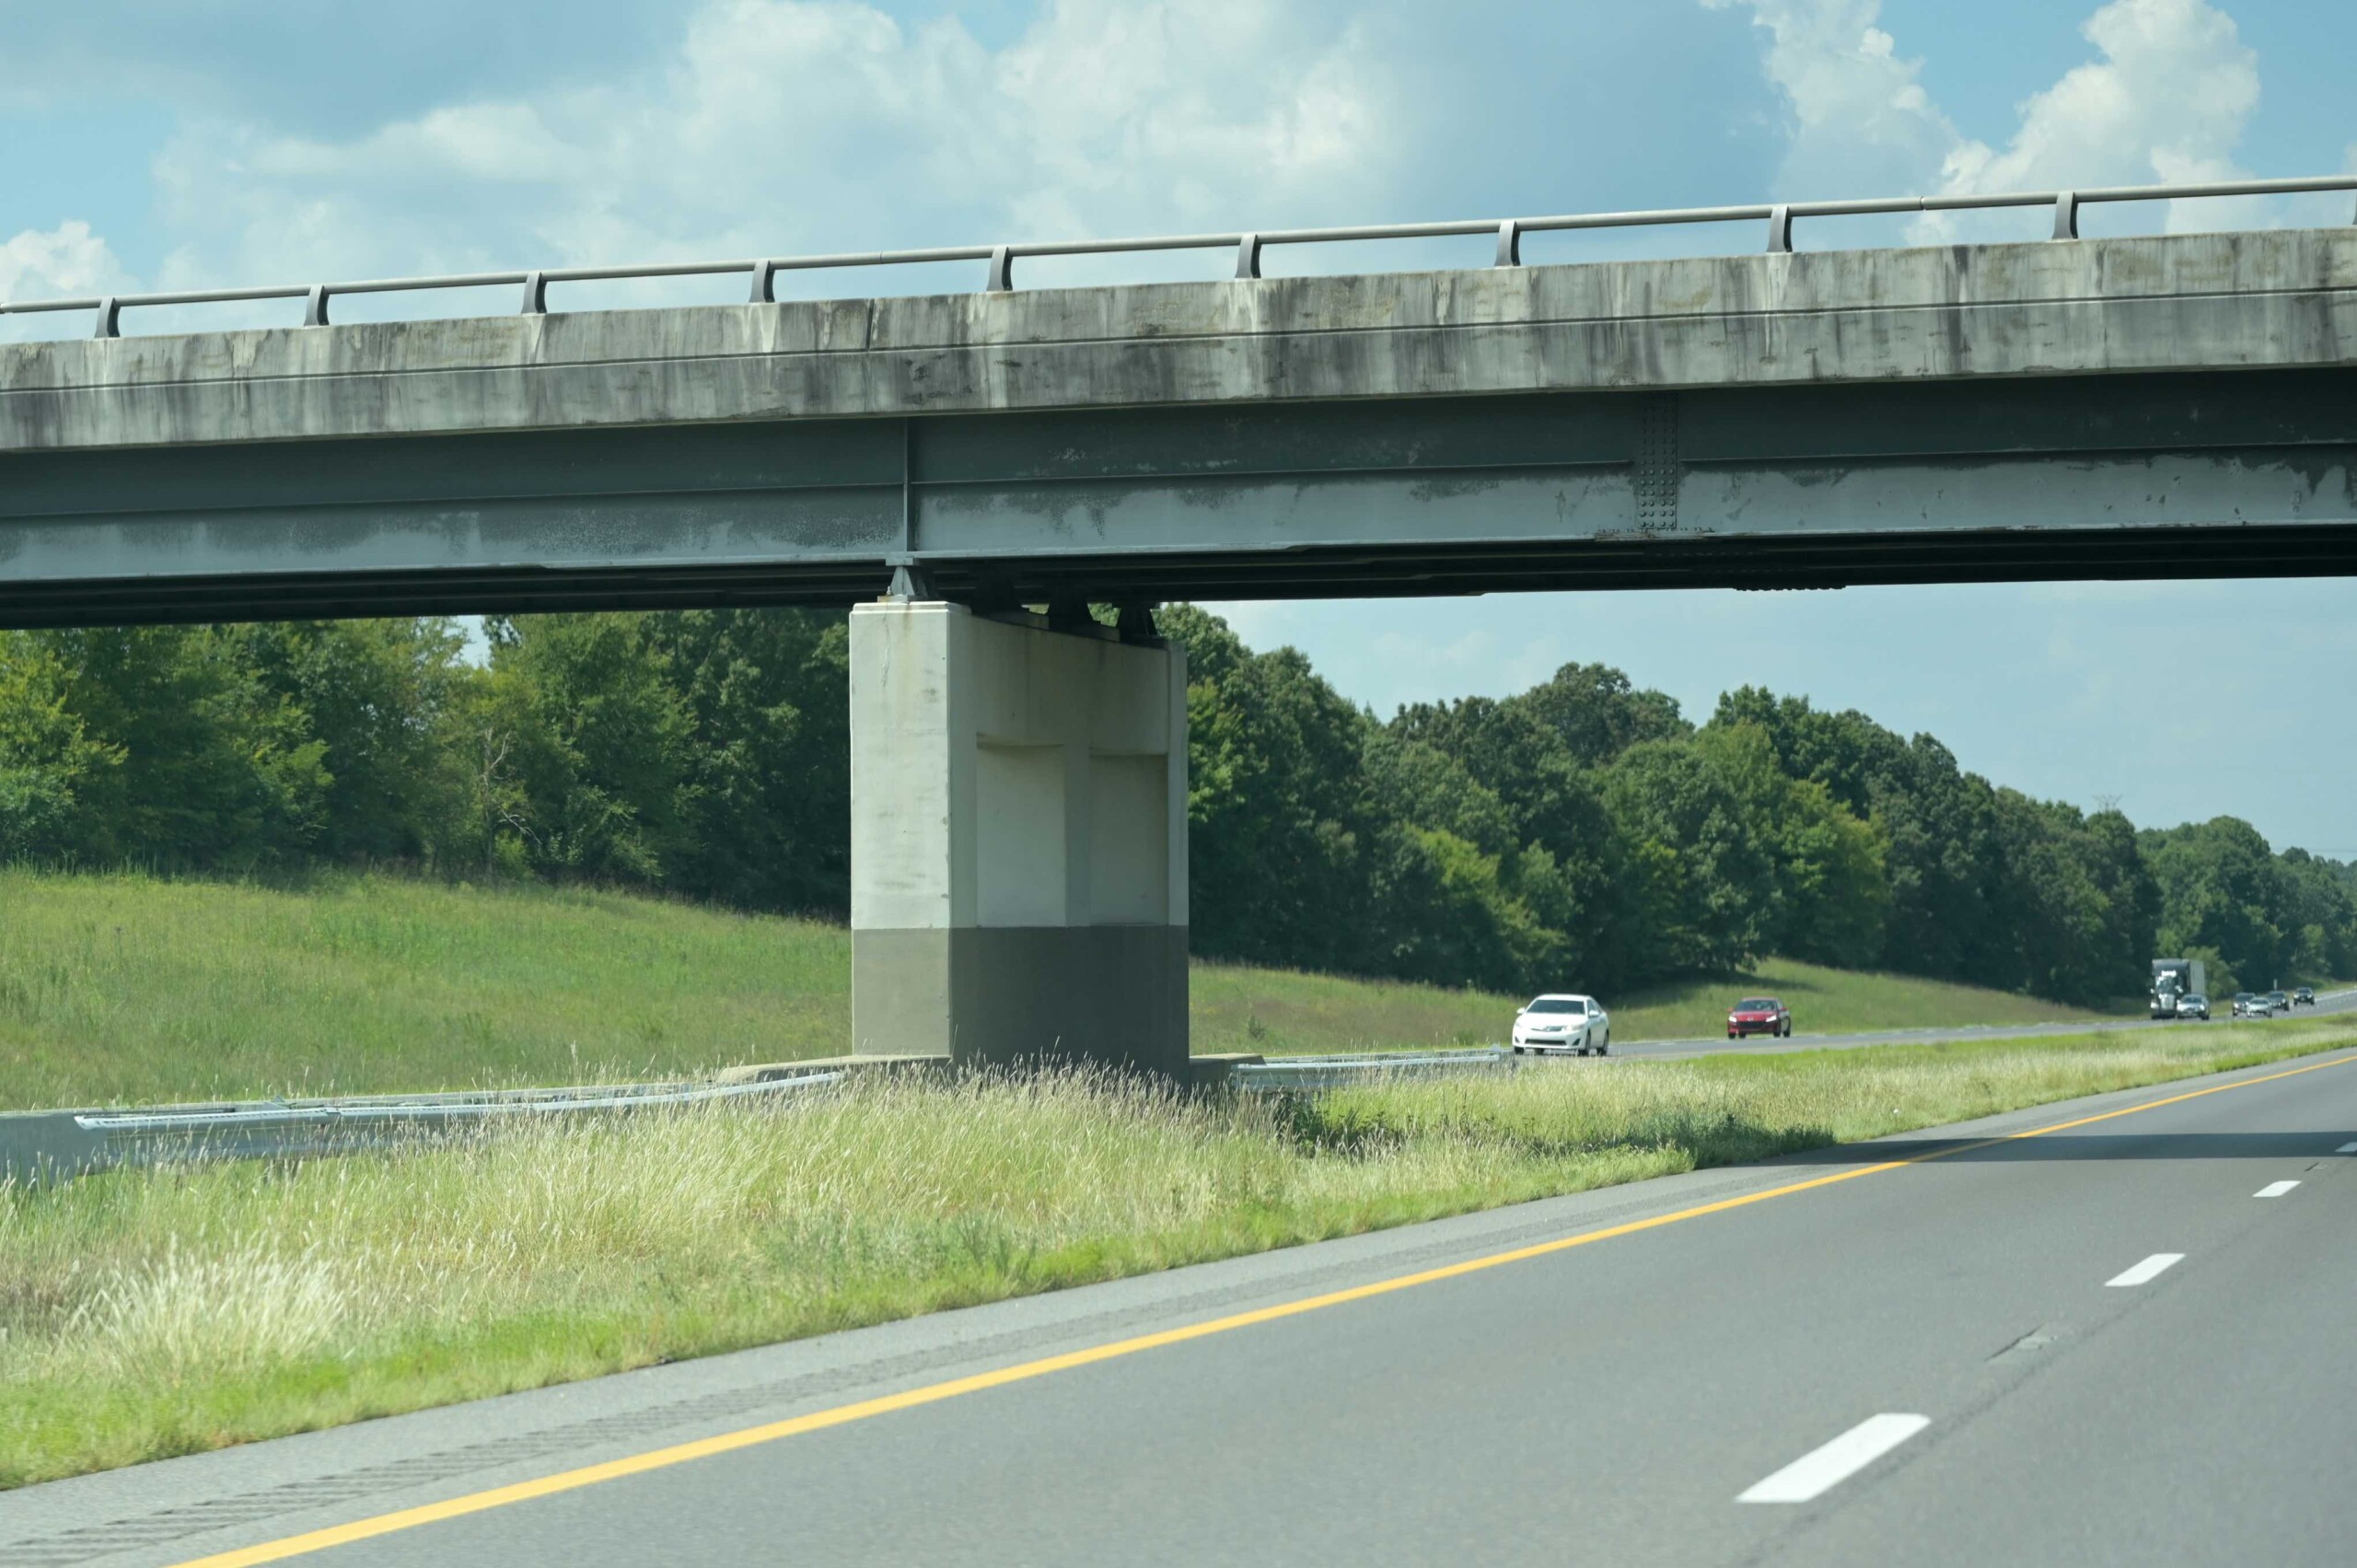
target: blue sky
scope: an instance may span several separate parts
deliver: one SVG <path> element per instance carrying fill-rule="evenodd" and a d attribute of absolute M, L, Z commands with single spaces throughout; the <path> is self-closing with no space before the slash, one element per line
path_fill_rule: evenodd
<path fill-rule="evenodd" d="M 2357 6 L 2297 0 L 1631 0 L 1520 6 L 1502 0 L 921 0 L 917 2 L 410 0 L 399 6 L 320 6 L 310 0 L 0 0 L 0 296 L 637 259 L 1725 202 L 2357 169 L 2357 118 L 2347 110 Z M 2244 814 L 2275 840 L 2357 857 L 2357 732 L 2332 711 L 2357 668 L 2357 583 L 2296 582 L 1551 596 L 1231 607 L 1249 639 L 1302 645 L 1346 693 L 1387 714 L 1398 702 L 1517 689 L 1569 659 L 1609 661 L 1705 715 L 1721 689 L 1754 681 L 1938 735 L 1993 780 L 2084 805 L 2112 795 L 2142 823 Z M 2107 229 L 2349 221 L 2347 200 L 2103 212 Z M 1527 251 L 1532 261 L 1664 249 L 1752 248 L 1755 235 L 1557 236 Z M 1033 279 L 1213 275 L 1220 257 L 1070 262 Z M 1438 245 L 1367 255 L 1271 257 L 1283 267 L 1480 263 L 1484 256 Z M 1891 221 L 1814 237 L 1818 245 L 2011 232 L 1994 216 L 1970 230 Z M 134 331 L 225 319 L 157 312 L 126 321 Z M 876 286 L 970 287 L 958 273 Z"/>

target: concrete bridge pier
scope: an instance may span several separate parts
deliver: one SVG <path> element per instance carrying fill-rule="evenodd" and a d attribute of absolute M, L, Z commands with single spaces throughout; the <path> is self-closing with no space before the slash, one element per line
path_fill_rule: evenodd
<path fill-rule="evenodd" d="M 1022 615 L 985 616 L 955 603 L 898 598 L 855 607 L 851 617 L 853 1020 L 855 1055 L 942 1054 L 967 1065 L 1063 1058 L 1183 1075 L 1188 1059 L 1186 680 L 1184 653 L 1142 633 L 1151 621 L 1131 615 L 1125 632 Z"/>

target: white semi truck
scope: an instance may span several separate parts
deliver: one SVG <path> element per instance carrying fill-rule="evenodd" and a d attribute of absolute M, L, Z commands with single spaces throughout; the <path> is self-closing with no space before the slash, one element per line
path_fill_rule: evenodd
<path fill-rule="evenodd" d="M 2161 958 L 2152 961 L 2151 1016 L 2154 1019 L 2173 1018 L 2178 1016 L 2178 999 L 2189 994 L 2207 995 L 2206 967 L 2204 960 L 2185 958 Z"/>

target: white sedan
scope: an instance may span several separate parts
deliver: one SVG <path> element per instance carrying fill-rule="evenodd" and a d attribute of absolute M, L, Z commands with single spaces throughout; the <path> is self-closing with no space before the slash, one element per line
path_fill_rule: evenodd
<path fill-rule="evenodd" d="M 1515 1018 L 1510 1034 L 1514 1052 L 1606 1055 L 1608 1051 L 1609 1018 L 1600 1003 L 1585 995 L 1551 993 L 1539 996 L 1523 1008 Z"/>

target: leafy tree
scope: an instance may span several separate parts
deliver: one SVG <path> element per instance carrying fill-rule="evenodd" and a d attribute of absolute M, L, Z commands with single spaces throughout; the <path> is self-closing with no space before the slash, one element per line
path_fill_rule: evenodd
<path fill-rule="evenodd" d="M 2294 935 L 2286 972 L 2305 983 L 2357 975 L 2357 898 L 2344 874 L 2347 868 L 2295 847 L 2282 851 L 2277 858 L 2289 902 L 2286 923 Z"/>
<path fill-rule="evenodd" d="M 1637 922 L 1646 936 L 1630 980 L 1647 981 L 1682 973 L 1733 970 L 1759 951 L 1774 907 L 1773 863 L 1744 804 L 1700 748 L 1689 742 L 1655 740 L 1631 747 L 1605 772 L 1605 801 L 1631 844 L 1629 865 Z"/>
<path fill-rule="evenodd" d="M 526 809 L 511 826 L 530 864 L 552 874 L 660 885 L 671 865 L 690 852 L 689 825 L 693 812 L 692 712 L 673 680 L 670 657 L 653 639 L 644 614 L 610 613 L 502 618 L 486 623 L 491 644 L 492 710 L 512 716 L 513 774 L 521 782 Z"/>
<path fill-rule="evenodd" d="M 1647 740 L 1681 738 L 1692 733 L 1675 699 L 1658 691 L 1636 688 L 1623 672 L 1600 664 L 1562 666 L 1550 680 L 1505 701 L 1505 704 L 1545 727 L 1579 765 L 1595 768 L 1609 762 L 1631 746 Z"/>
<path fill-rule="evenodd" d="M 1378 919 L 1379 973 L 1446 985 L 1474 984 L 1512 993 L 1544 985 L 1563 961 L 1565 944 L 1560 933 L 1549 928 L 1514 888 L 1498 857 L 1446 830 L 1393 822 L 1379 831 L 1373 847 L 1373 889 Z"/>
<path fill-rule="evenodd" d="M 1884 846 L 1875 830 L 1845 808 L 1820 781 L 1794 778 L 1785 772 L 1765 729 L 1747 722 L 1709 726 L 1698 739 L 1698 748 L 1736 799 L 1772 868 L 1770 905 L 1760 943 L 1769 951 L 1835 966 L 1867 969 L 1879 960 L 1891 899 Z"/>
<path fill-rule="evenodd" d="M 796 610 L 727 610 L 649 616 L 644 622 L 645 645 L 659 658 L 683 700 L 689 719 L 683 842 L 670 866 L 670 880 L 700 896 L 747 907 L 848 913 L 850 886 L 848 633 L 841 614 Z"/>
<path fill-rule="evenodd" d="M 1519 991 L 1567 984 L 1603 990 L 1726 970 L 1768 951 L 1856 968 L 1874 964 L 2090 1004 L 2138 990 L 2156 952 L 2204 957 L 2215 985 L 2357 975 L 2357 868 L 2293 850 L 2276 855 L 2250 825 L 2230 817 L 2140 835 L 2123 816 L 2036 800 L 1966 772 L 1940 742 L 1750 686 L 1727 692 L 1699 732 L 1668 699 L 1601 665 L 1568 665 L 1527 692 L 1406 707 L 1387 726 L 1341 698 L 1295 649 L 1253 652 L 1214 616 L 1182 606 L 1162 612 L 1162 630 L 1188 651 L 1193 941 L 1208 955 Z M 848 900 L 847 638 L 841 615 L 792 610 L 513 617 L 490 621 L 488 663 L 471 663 L 452 623 L 435 620 L 0 633 L 0 857 L 214 869 L 409 859 L 454 873 L 616 879 L 753 908 L 842 912 Z"/>
<path fill-rule="evenodd" d="M 1495 792 L 1477 780 L 1458 759 L 1431 744 L 1405 737 L 1397 730 L 1369 726 L 1364 735 L 1364 765 L 1375 803 L 1387 817 L 1446 831 L 1493 858 L 1510 858 L 1520 845 L 1515 816 Z"/>
<path fill-rule="evenodd" d="M 1375 821 L 1360 765 L 1369 720 L 1316 676 L 1298 650 L 1251 654 L 1222 621 L 1190 606 L 1163 611 L 1160 630 L 1185 648 L 1189 657 L 1190 919 L 1200 951 L 1239 959 L 1350 970 L 1369 968 L 1366 844 Z"/>
<path fill-rule="evenodd" d="M 1418 704 L 1401 709 L 1386 730 L 1400 745 L 1444 754 L 1460 768 L 1470 784 L 1492 795 L 1507 813 L 1507 838 L 1523 845 L 1512 858 L 1512 879 L 1521 894 L 1564 939 L 1563 959 L 1595 986 L 1610 986 L 1643 970 L 1647 934 L 1632 909 L 1627 837 L 1606 807 L 1596 772 L 1582 762 L 1540 708 L 1516 700 L 1475 698 L 1445 704 Z M 1416 814 L 1418 822 L 1446 821 L 1444 818 Z"/>
<path fill-rule="evenodd" d="M 300 714 L 307 735 L 319 743 L 328 779 L 311 854 L 336 863 L 427 859 L 453 831 L 452 815 L 460 809 L 461 781 L 447 768 L 442 733 L 458 689 L 470 676 L 460 658 L 465 642 L 454 621 L 432 619 L 268 622 L 222 629 L 227 654 L 251 669 L 254 679 L 283 710 Z"/>
<path fill-rule="evenodd" d="M 2312 982 L 2357 973 L 2357 897 L 2349 866 L 2294 848 L 2276 855 L 2255 828 L 2239 819 L 2221 816 L 2207 822 L 2142 833 L 2137 842 L 2159 890 L 2158 944 L 2171 954 L 2216 955 L 2213 989 L 2233 989 L 2217 976 L 2229 970 L 2247 986 Z"/>
<path fill-rule="evenodd" d="M 2126 908 L 2120 906 L 2121 890 L 2106 859 L 2104 838 L 2091 832 L 2076 809 L 2066 805 L 2037 802 L 2009 789 L 1997 792 L 1999 830 L 2006 858 L 2007 900 L 2024 990 L 2073 1003 L 2096 1005 L 2117 999 L 2130 989 L 2115 977 L 2138 974 L 2137 950 L 2149 947 L 2151 927 L 2138 927 L 2132 889 Z"/>
<path fill-rule="evenodd" d="M 2158 944 L 2172 956 L 2198 947 L 2214 950 L 2247 984 L 2270 983 L 2286 971 L 2295 935 L 2285 919 L 2292 912 L 2288 886 L 2265 840 L 2247 821 L 2222 816 L 2204 823 L 2142 834 L 2142 846 L 2162 895 Z"/>
<path fill-rule="evenodd" d="M 167 626 L 19 633 L 19 655 L 46 668 L 42 679 L 78 738 L 86 764 L 73 769 L 70 815 L 52 829 L 63 853 L 99 863 L 134 862 L 167 867 L 239 867 L 299 860 L 312 850 L 323 823 L 331 777 L 324 762 L 326 745 L 310 733 L 309 716 L 296 701 L 261 679 L 233 631 Z M 86 765 L 102 754 L 110 765 Z"/>
<path fill-rule="evenodd" d="M 89 774 L 122 764 L 122 749 L 92 738 L 69 703 L 69 669 L 49 641 L 19 633 L 0 633 L 0 861 L 63 859 L 81 849 L 74 831 L 80 795 Z"/>

